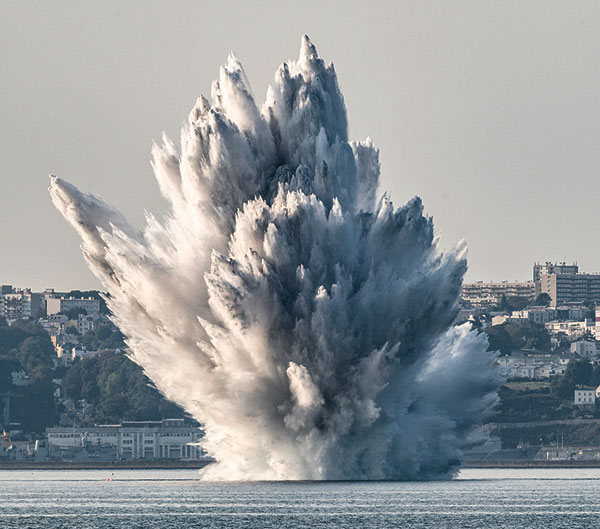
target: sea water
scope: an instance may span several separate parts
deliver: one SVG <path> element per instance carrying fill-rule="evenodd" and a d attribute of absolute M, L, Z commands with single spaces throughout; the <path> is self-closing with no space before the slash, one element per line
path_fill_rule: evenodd
<path fill-rule="evenodd" d="M 0 471 L 0 524 L 2 528 L 85 529 L 121 528 L 168 529 L 205 528 L 406 528 L 585 528 L 600 527 L 600 469 L 530 469 L 526 470 L 468 469 L 461 472 L 457 479 L 444 481 L 398 482 L 203 482 L 195 470 Z"/>

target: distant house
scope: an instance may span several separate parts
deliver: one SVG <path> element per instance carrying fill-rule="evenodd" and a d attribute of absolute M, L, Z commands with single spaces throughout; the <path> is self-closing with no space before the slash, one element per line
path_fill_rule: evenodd
<path fill-rule="evenodd" d="M 596 393 L 598 389 L 588 388 L 580 388 L 574 390 L 574 405 L 582 407 L 588 407 L 595 406 L 596 398 Z"/>
<path fill-rule="evenodd" d="M 597 354 L 596 342 L 590 341 L 581 340 L 571 343 L 570 350 L 572 353 L 576 353 L 583 358 L 594 358 Z"/>
<path fill-rule="evenodd" d="M 547 379 L 559 375 L 563 375 L 569 362 L 573 357 L 573 355 L 565 355 L 555 354 L 532 350 L 514 350 L 511 355 L 502 356 L 497 359 L 496 363 L 501 369 L 505 376 L 509 378 L 513 377 L 535 379 Z"/>
<path fill-rule="evenodd" d="M 17 371 L 13 371 L 11 374 L 12 381 L 13 385 L 18 386 L 26 386 L 30 383 L 29 378 L 24 370 L 21 370 Z"/>

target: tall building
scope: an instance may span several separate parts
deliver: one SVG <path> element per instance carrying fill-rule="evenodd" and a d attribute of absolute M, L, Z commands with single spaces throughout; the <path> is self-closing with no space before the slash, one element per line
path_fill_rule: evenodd
<path fill-rule="evenodd" d="M 4 318 L 10 323 L 19 319 L 37 318 L 43 315 L 43 300 L 41 294 L 31 292 L 31 289 L 21 289 L 15 288 L 11 285 L 2 285 L 0 288 L 0 317 Z"/>
<path fill-rule="evenodd" d="M 568 265 L 564 262 L 558 263 L 552 263 L 547 260 L 544 264 L 534 263 L 533 268 L 533 279 L 534 283 L 539 281 L 542 274 L 576 274 L 579 272 L 578 265 L 575 263 Z"/>
<path fill-rule="evenodd" d="M 600 274 L 594 274 L 576 273 L 572 274 L 566 273 L 542 273 L 539 280 L 536 284 L 536 296 L 543 293 L 548 294 L 551 300 L 550 305 L 554 307 L 558 305 L 570 303 L 582 303 L 588 306 L 593 306 L 600 303 Z"/>

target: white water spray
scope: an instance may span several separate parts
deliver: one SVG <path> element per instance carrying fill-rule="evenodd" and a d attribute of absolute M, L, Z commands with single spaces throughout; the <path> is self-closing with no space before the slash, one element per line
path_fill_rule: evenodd
<path fill-rule="evenodd" d="M 212 104 L 200 96 L 181 133 L 181 153 L 167 137 L 153 149 L 153 168 L 162 194 L 169 202 L 170 212 L 163 222 L 149 215 L 143 232 L 136 232 L 116 209 L 54 176 L 50 187 L 53 203 L 80 234 L 86 262 L 111 295 L 109 302 L 116 323 L 126 336 L 131 356 L 167 397 L 181 405 L 205 426 L 204 449 L 218 461 L 204 471 L 210 479 L 405 479 L 449 476 L 457 468 L 463 450 L 477 441 L 476 430 L 496 401 L 497 375 L 492 369 L 493 355 L 486 352 L 486 339 L 466 326 L 453 327 L 462 277 L 466 269 L 464 244 L 444 256 L 437 251 L 431 218 L 425 217 L 419 197 L 395 211 L 387 195 L 376 202 L 379 167 L 378 152 L 370 142 L 348 142 L 346 110 L 333 66 L 322 61 L 308 37 L 303 37 L 299 60 L 280 65 L 262 110 L 257 107 L 242 65 L 231 55 L 212 88 Z"/>

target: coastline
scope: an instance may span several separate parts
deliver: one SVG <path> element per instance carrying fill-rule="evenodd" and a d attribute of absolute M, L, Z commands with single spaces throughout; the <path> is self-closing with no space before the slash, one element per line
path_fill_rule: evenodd
<path fill-rule="evenodd" d="M 5 470 L 89 470 L 118 469 L 139 470 L 146 469 L 150 470 L 171 469 L 200 469 L 209 464 L 211 461 L 171 460 L 138 460 L 124 461 L 94 461 L 82 462 L 60 461 L 0 461 L 0 471 Z M 600 468 L 600 461 L 590 460 L 507 460 L 503 461 L 465 461 L 460 468 L 469 469 L 483 468 L 492 469 L 496 468 L 501 469 L 509 468 L 514 469 L 539 468 Z"/>
<path fill-rule="evenodd" d="M 124 460 L 120 461 L 96 461 L 82 462 L 60 461 L 0 461 L 0 472 L 3 470 L 90 470 L 113 469 L 127 469 L 131 470 L 140 469 L 200 469 L 210 463 L 210 461 L 176 460 L 133 460 L 129 461 Z"/>
<path fill-rule="evenodd" d="M 519 469 L 536 468 L 600 468 L 600 461 L 596 460 L 517 460 L 491 461 L 486 460 L 482 461 L 465 461 L 460 468 L 470 469 L 475 468 L 487 468 L 491 469 L 496 468 L 500 469 L 509 468 Z"/>

